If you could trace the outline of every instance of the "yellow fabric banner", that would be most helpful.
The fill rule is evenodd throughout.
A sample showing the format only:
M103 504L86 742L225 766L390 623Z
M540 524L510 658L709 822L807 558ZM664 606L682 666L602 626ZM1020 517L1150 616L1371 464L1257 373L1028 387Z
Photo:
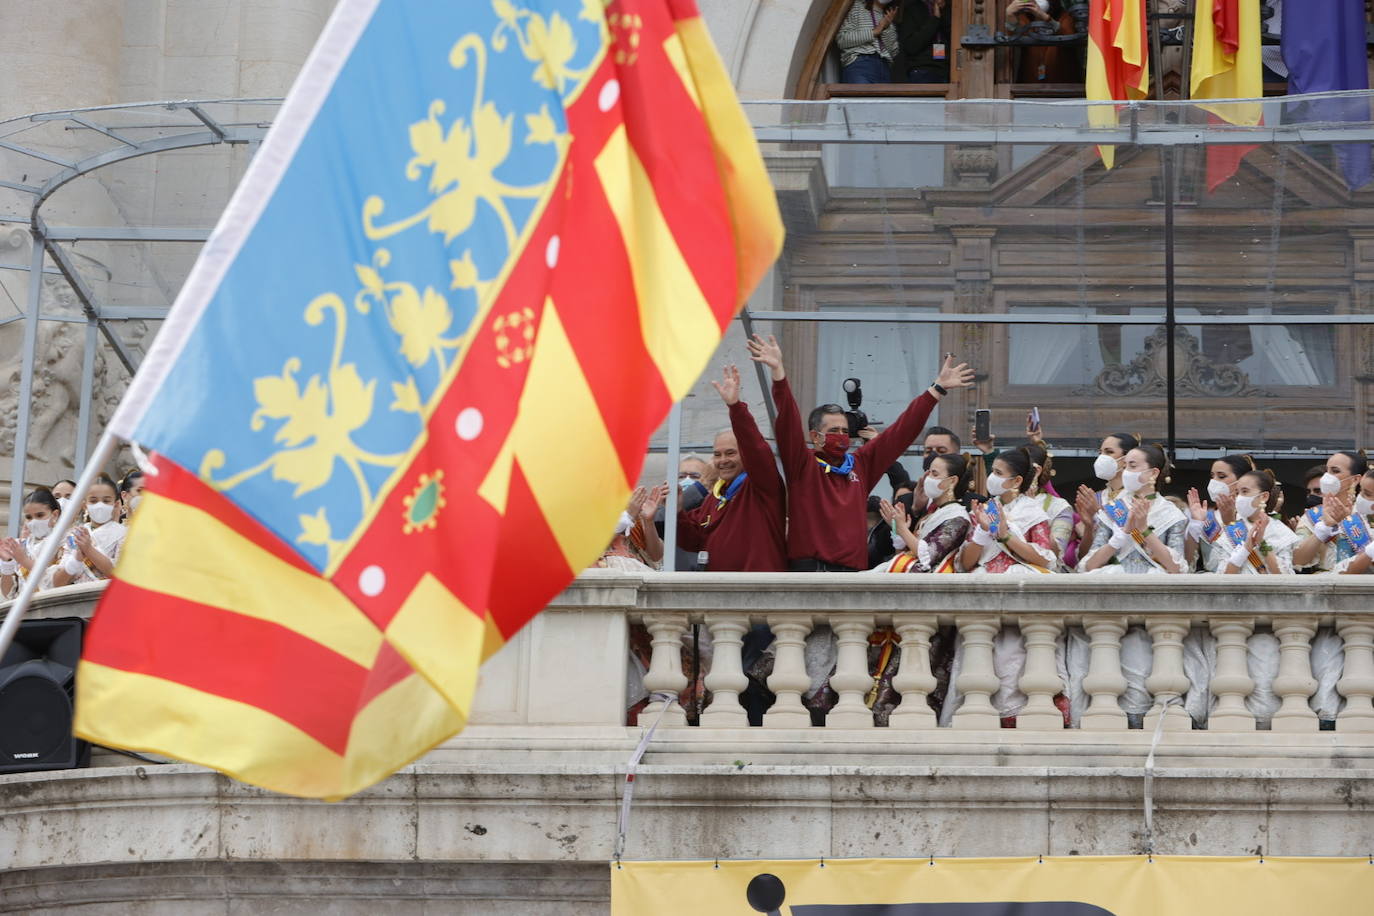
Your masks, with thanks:
M1369 858L1285 858L1174 856L1067 857L1033 858L886 859L629 862L611 864L612 916L730 916L772 912L780 916L1189 916L1254 916L1258 914L1351 914L1371 912L1374 902L1374 866Z

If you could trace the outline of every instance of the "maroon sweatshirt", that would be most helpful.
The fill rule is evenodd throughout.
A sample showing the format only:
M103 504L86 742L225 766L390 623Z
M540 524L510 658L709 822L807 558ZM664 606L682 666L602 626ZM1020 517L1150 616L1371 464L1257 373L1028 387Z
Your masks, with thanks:
M745 403L741 401L729 406L731 425L737 440L743 470L748 476L732 498L723 503L709 492L698 507L679 515L678 544L684 550L709 552L708 570L713 571L750 571L769 572L786 571L785 525L785 489L772 452Z
M887 470L917 438L937 401L929 392L921 394L892 424L856 451L853 469L847 476L825 471L817 460L818 453L808 447L799 410L786 379L772 383L773 398L777 409L776 432L780 456L787 483L790 514L787 541L789 559L812 558L857 569L867 568L867 496Z

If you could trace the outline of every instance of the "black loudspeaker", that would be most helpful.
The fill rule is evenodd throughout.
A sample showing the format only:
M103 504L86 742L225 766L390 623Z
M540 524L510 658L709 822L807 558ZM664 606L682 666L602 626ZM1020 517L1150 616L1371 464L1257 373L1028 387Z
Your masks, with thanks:
M76 667L80 657L86 621L79 618L57 618L25 621L21 624L15 639L0 661L0 773L63 769L88 766L90 754L89 743L73 738L72 733Z

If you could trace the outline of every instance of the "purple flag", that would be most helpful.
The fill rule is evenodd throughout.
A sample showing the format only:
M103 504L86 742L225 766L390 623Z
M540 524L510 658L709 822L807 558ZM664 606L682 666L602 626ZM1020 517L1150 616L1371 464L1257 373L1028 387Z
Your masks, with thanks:
M1293 95L1349 90L1367 90L1369 86L1366 59L1365 6L1363 0L1317 0L1313 2L1288 2L1282 10L1281 48L1284 62L1288 69L1288 94ZM1301 120L1328 122L1368 122L1371 118L1368 98L1348 99L1315 99L1303 106ZM1333 144L1347 183L1353 191L1371 180L1371 149L1368 143Z

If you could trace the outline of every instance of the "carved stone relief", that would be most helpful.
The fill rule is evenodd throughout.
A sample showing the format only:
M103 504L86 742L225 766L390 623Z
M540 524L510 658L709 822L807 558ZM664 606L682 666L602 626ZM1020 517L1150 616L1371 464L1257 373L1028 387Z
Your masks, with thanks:
M1214 362L1201 353L1198 339L1184 328L1176 328L1174 344L1175 376L1174 391L1180 395L1207 397L1273 397L1271 393L1251 384L1248 374L1233 364ZM1146 339L1143 350L1128 364L1108 365L1099 373L1092 386L1077 390L1075 394L1093 395L1102 393L1120 397L1159 395L1167 393L1167 368L1168 350L1165 326L1160 326Z

